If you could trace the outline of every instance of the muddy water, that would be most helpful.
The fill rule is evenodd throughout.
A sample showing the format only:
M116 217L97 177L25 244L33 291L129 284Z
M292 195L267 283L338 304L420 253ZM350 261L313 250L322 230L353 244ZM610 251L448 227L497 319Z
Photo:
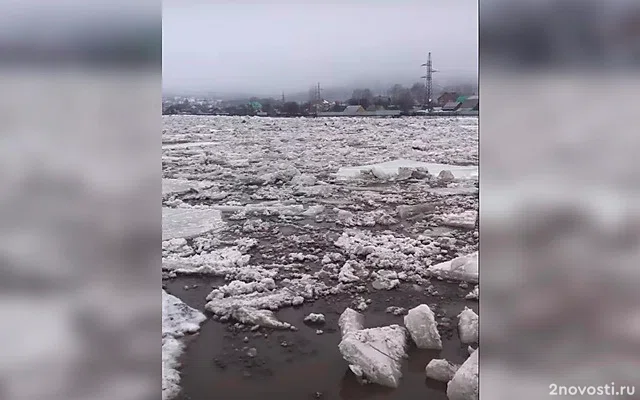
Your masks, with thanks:
M436 314L443 315L451 319L451 328L441 328L444 349L440 351L420 350L409 346L409 357L403 362L403 377L399 389L390 389L375 385L360 385L337 350L340 337L337 321L342 311L351 304L351 296L347 295L327 297L297 308L284 308L277 313L279 318L295 325L299 331L272 331L266 330L234 332L230 324L225 324L209 319L202 326L200 334L191 341L182 360L182 393L178 400L199 400L222 399L226 400L275 399L338 399L342 400L375 399L446 399L446 384L427 380L424 373L425 366L432 358L445 358L455 363L462 363L468 355L466 346L459 342L455 328L458 314L466 305L478 312L478 303L462 299L467 290L460 289L457 284L433 280L433 284L442 296L433 297L408 285L400 289L363 294L373 301L364 313L366 327L402 324L403 317L386 313L385 309L390 305L410 308L422 303L435 305ZM204 310L205 298L212 287L220 284L219 280L192 277L175 279L166 283L166 290L199 310ZM304 325L303 318L310 312L324 313L327 321L324 325ZM247 355L248 348L255 348L258 352L254 358ZM318 335L316 329L322 329L325 333Z

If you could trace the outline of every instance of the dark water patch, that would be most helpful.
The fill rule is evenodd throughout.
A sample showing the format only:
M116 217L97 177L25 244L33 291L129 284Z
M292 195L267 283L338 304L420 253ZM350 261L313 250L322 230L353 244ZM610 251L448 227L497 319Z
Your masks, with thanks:
M183 359L181 400L238 399L263 399L267 398L356 400L361 399L446 399L446 385L425 379L424 368L432 358L445 358L455 363L461 363L468 357L467 346L461 344L456 334L443 336L443 349L439 351L417 349L412 343L408 348L409 357L403 361L403 377L399 389L390 389L375 385L360 385L337 349L341 338L337 320L345 308L351 305L352 296L344 294L319 299L295 308L286 308L277 312L278 318L296 326L298 331L274 331L261 328L255 331L233 329L231 325L209 320L202 325L201 332L189 345ZM408 287L401 290L376 291L363 296L372 300L370 307L364 312L366 327L403 324L403 317L384 312L389 305L411 308L423 303L436 303L438 314L444 314L453 321L453 327L457 322L456 315L467 305L477 310L477 303L460 300L456 283L436 282L435 286L441 291L442 297L434 297ZM189 304L200 308L208 291L182 290L186 284L184 278L178 278L168 289ZM312 312L325 314L326 324L308 325L303 322L304 317ZM323 334L315 333L319 328Z

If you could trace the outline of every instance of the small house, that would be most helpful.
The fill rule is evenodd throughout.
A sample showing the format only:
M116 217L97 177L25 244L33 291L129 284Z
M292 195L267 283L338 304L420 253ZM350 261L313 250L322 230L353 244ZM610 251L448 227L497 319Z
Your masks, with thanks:
M365 113L365 109L360 105L355 105L351 106L347 106L343 112L344 115L357 115Z
M460 110L465 111L478 111L479 109L479 97L477 96L469 96L462 102L460 106Z
M462 103L457 101L447 102L442 108L442 111L445 112L454 112L460 109Z
M453 92L445 92L437 98L437 103L439 106L443 106L450 102L452 102L456 101L459 96L457 93Z

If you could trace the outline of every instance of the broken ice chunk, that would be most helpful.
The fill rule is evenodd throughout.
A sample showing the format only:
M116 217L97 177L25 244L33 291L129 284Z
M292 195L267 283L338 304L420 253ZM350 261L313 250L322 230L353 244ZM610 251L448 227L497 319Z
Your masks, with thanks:
M338 212L337 217L337 223L347 226L351 226L355 225L355 216L354 214L350 212L345 210L335 209Z
M466 307L458 316L459 320L458 326L460 339L462 343L466 344L478 342L478 322L479 318L477 314L472 310Z
M449 382L453 377L459 368L460 366L453 364L446 360L442 359L432 359L428 364L425 369L426 376L431 379L433 379L442 382Z
M325 317L323 314L315 313L311 313L304 318L304 322L311 323L317 323L321 324L325 322Z
M399 216L404 219L409 218L416 215L424 213L429 213L435 211L435 206L430 203L423 203L416 205L401 205L396 207L396 210Z
M455 177L451 170L441 170L437 177L438 181L445 183L453 182L455 179Z
M394 388L398 387L402 375L401 368L402 359L406 356L406 329L397 325L366 329L348 333L339 344L339 349L343 357L348 363L353 372L367 378L367 381Z
M191 238L208 232L221 230L226 225L222 219L220 211L211 209L187 209L162 207L162 241L178 238Z
M315 216L324 212L325 208L325 206L321 205L312 205L314 206L309 206L303 213L304 216Z
M444 214L440 217L442 221L442 225L455 228L474 229L475 227L477 216L478 215L477 211L469 210L458 214Z
M338 322L341 332L343 338L349 333L359 330L363 329L364 323L364 316L351 308L347 308L340 316Z
M162 290L162 400L168 400L177 396L180 391L179 381L180 382L179 364L178 360L184 349L184 344L181 339L185 334L196 333L200 328L200 324L207 318L201 312L188 306L178 298Z
M410 310L404 318L404 323L417 347L421 349L442 349L442 343L440 335L437 329L437 325L433 311L425 303Z
M162 290L162 337L171 336L179 338L187 334L194 333L198 331L201 323L206 319L205 315L199 311L190 307L184 303L178 298Z
M475 350L470 356L462 365L455 374L447 386L447 396L449 400L477 400L479 397L479 391L478 350Z
M288 288L283 288L272 292L266 292L262 293L256 292L238 296L226 297L222 299L213 299L205 305L205 309L217 315L222 316L229 315L232 311L238 307L245 307L257 309L267 309L276 310L282 307L291 305L296 294Z
M478 252L473 253L465 256L461 256L449 261L443 262L429 267L428 271L439 277L459 280L477 283L479 274L478 261Z
M390 290L398 286L400 282L399 282L397 273L395 271L379 270L372 274L373 281L372 286L377 290Z
M465 299L470 300L478 300L479 298L479 287L477 284L474 289L469 293L465 296Z
M391 306L386 308L386 313L392 313L392 314L397 316L401 315L406 314L406 309L401 307L393 306Z
M339 272L338 278L339 282L344 283L349 283L356 282L360 280L355 274L355 270L350 262L346 262Z
M257 325L268 328L277 329L290 329L291 325L288 323L279 321L271 310L260 310L248 307L237 307L231 313L231 317L240 322L246 325Z

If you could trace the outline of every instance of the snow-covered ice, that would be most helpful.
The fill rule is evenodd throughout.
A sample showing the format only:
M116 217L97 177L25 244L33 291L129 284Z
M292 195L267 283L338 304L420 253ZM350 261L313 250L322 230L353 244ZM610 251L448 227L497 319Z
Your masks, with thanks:
M447 396L449 400L479 400L479 376L478 363L479 351L477 348L459 368L447 386Z
M477 250L476 233L444 227L477 207L477 167L478 155L477 125L461 130L461 124L474 124L474 119L444 119L405 118L393 120L300 119L175 116L164 119L163 142L163 206L174 207L163 211L163 278L199 274L220 278L206 298L205 309L215 315L214 320L284 329L291 324L277 319L274 310L308 303L327 295L347 295L349 307L339 318L343 353L351 371L366 380L393 387L401 375L398 360L403 357L408 333L402 326L365 329L362 312L373 304L374 312L385 310L400 317L407 310L379 302L386 290L412 290L440 297L429 283L431 265ZM162 349L181 351L181 341L165 340ZM319 308L305 318L305 323L321 320ZM445 182L436 178L443 171L451 171L454 180ZM311 334L325 332L310 324Z
M477 343L479 338L479 318L477 314L472 310L467 307L457 316L459 320L458 325L459 334L461 342L465 344L473 343Z
M341 332L343 339L347 334L363 329L364 325L364 316L360 313L348 307L341 315L338 322Z
M201 141L197 142L176 143L168 144L163 144L162 146L163 150L165 149L169 150L180 149L186 149L192 147L203 147L212 146L218 144L220 144L216 142Z
M340 352L354 374L363 378L370 382L397 389L402 376L401 365L402 359L406 357L406 330L397 324L389 326L358 330L345 335L339 345Z
M205 233L222 229L225 225L221 217L221 213L216 210L207 209L173 208L163 207L162 212L162 222L163 226L162 233L162 241L177 238L191 238Z
M314 323L321 324L325 323L325 318L324 314L318 313L310 313L304 318L304 322L309 323Z
M379 290L389 290L393 289L399 285L398 274L394 271L383 270L379 270L372 273L371 276L373 279L372 285L374 289Z
M477 283L479 278L478 257L478 252L467 255L458 257L452 260L443 262L429 267L428 270L437 276L440 276L444 278L471 282L473 283Z
M361 279L355 274L355 270L354 268L350 262L346 262L340 270L338 278L340 283L350 283L359 281Z
M407 314L404 318L405 325L417 347L423 349L442 349L442 341L437 328L437 323L435 320L435 315L428 305L423 304L409 310Z
M425 369L426 376L431 379L446 383L450 381L458 370L460 366L453 364L446 360L442 359L432 359L427 365Z
M291 329L291 324L279 321L271 310L260 310L248 307L238 307L231 310L231 317L242 324L256 326L254 325L275 329Z
M200 324L207 318L201 312L188 306L176 297L162 290L162 318L163 316L162 330L163 336L172 336L178 338L188 334L198 332Z
M178 370L180 366L178 360L184 349L184 344L181 339L184 335L195 333L200 329L200 325L206 318L204 314L197 310L192 308L185 304L178 298L162 290L162 396L163 400L168 400L173 398L180 392L180 374Z
M456 179L470 179L478 177L478 168L474 166L461 166L433 163L422 162L405 159L398 159L381 163L351 167L342 167L336 172L336 177L340 179L352 179L362 177L363 174L370 173L379 179L390 179L398 176L403 168L411 170L417 169L426 170L432 175L437 176L441 171L446 170L451 171Z
M163 178L162 181L162 192L163 196L168 194L175 193L185 192L191 189L197 189L209 186L212 184L208 182L198 181L194 181L182 179L173 179Z
M479 298L479 285L476 285L474 289L469 293L465 296L465 299L470 300L478 300Z
M458 214L444 214L440 217L442 221L442 225L452 227L468 229L473 229L475 226L476 220L478 213L473 210L468 210Z

